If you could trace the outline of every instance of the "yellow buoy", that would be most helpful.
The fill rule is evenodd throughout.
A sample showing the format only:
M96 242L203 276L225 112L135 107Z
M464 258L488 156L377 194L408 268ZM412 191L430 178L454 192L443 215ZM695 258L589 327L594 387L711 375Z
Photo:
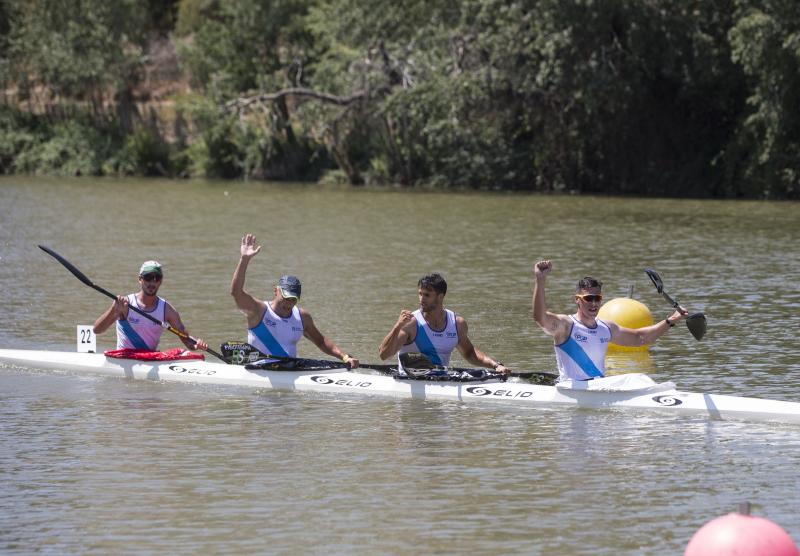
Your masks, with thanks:
M628 328L636 329L654 324L653 316L647 306L636 300L629 298L616 298L609 301L602 306L598 313L599 318L613 322L618 325ZM648 345L634 347L622 346L611 343L609 343L609 351L647 351Z

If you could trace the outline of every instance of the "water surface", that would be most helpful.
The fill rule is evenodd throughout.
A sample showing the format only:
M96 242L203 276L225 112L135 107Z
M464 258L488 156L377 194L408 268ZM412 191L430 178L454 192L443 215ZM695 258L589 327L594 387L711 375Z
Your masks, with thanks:
M87 553L471 554L678 554L701 524L750 500L755 513L774 520L800 541L797 503L800 430L795 427L676 418L625 411L536 410L411 400L392 400L142 382L2 368L0 378L0 547L7 552ZM556 263L548 288L549 307L558 312L572 311L571 291L578 278L590 274L602 279L608 299L633 292L660 320L670 312L642 270L656 267L673 297L709 316L709 335L697 343L681 325L670 331L639 365L658 380L674 380L682 389L800 400L795 330L800 326L799 252L800 221L795 203L616 199L484 193L456 194L233 182L2 178L0 188L0 347L74 350L76 324L91 324L111 301L81 283L35 245L50 245L105 289L122 293L133 291L140 262L156 257L166 268L161 294L178 308L191 332L213 344L245 337L244 320L227 293L242 234L256 233L264 249L250 264L247 286L256 296L267 297L280 274L295 273L303 280L303 301L319 328L350 353L377 363L377 346L402 309L416 307L416 282L422 274L438 270L448 279L447 305L466 317L476 345L515 369L553 370L552 342L531 321L531 264L545 256ZM308 341L300 343L302 356L319 355ZM113 347L111 331L100 338L100 349ZM162 348L178 345L165 335Z

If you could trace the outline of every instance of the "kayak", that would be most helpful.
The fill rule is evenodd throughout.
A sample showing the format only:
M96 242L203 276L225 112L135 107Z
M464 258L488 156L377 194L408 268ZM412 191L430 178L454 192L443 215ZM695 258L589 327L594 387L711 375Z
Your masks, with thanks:
M0 365L5 366L151 380L249 387L285 391L308 391L338 394L355 394L468 402L504 403L533 408L563 407L634 409L711 418L800 424L800 403L747 397L687 392L676 389L672 382L656 383L646 375L635 373L585 381L561 383L555 386L538 385L514 380L466 381L401 379L396 376L336 368L289 370L249 369L244 366L200 360L147 361L107 357L103 354L70 352L0 349Z

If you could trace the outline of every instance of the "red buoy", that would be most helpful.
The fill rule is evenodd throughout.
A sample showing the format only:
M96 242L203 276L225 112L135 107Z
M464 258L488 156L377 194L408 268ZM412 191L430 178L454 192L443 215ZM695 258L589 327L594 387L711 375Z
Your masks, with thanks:
M766 519L749 515L749 504L743 504L746 513L732 513L712 520L699 529L693 536L687 545L684 556L800 556L800 552L790 536L781 527Z

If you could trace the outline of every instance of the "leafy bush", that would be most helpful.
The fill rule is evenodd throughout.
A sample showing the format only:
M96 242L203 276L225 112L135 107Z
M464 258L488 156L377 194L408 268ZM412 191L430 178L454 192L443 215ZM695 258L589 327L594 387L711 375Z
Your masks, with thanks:
M0 174L13 173L19 171L16 167L15 161L18 154L31 148L41 140L35 131L35 118L4 106L0 105Z
M800 19L797 0L718 0L689 3L672 0L527 1L523 0L463 0L456 2L369 0L192 0L48 1L0 0L0 99L39 115L25 115L0 106L0 172L166 174L227 178L318 179L338 180L344 175L349 183L455 186L650 195L800 198ZM152 86L147 42L173 30L185 79L198 93L181 101L186 133L158 134L164 120L143 127L134 105Z
M160 176L171 175L172 171L170 146L165 142L157 132L148 127L140 126L126 138L119 155L119 161L118 172L124 174L154 176Z
M115 138L97 128L93 124L78 120L72 120L54 125L49 135L19 151L14 162L14 167L16 172L57 175L101 175L106 160L112 156L115 150Z

